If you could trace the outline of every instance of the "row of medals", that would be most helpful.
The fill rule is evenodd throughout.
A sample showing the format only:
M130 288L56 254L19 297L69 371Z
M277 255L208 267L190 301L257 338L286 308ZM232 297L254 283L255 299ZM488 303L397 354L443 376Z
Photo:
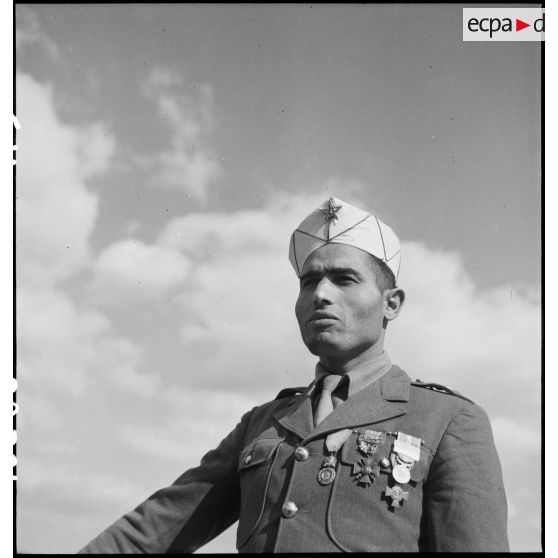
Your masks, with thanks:
M367 430L360 433L357 439L357 446L360 453L364 455L358 462L353 464L353 469L352 473L358 485L366 487L371 485L379 475L380 469L387 470L391 466L391 474L395 483L392 487L386 487L386 496L391 497L392 507L400 507L402 501L408 499L408 493L403 490L402 486L411 480L411 471L414 465L414 460L396 451L392 451L389 459L383 457L379 462L375 462L373 456L386 441L386 433ZM336 476L337 459L336 455L337 451L333 451L325 457L317 476L318 482L324 486L332 483Z

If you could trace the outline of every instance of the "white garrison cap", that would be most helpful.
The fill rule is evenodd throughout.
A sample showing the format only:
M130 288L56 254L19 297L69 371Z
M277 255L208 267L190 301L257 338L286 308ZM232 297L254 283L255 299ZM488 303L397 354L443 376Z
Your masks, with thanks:
M304 264L310 254L324 245L333 243L350 245L366 251L387 264L397 279L400 263L400 243L398 238L390 227L381 221L374 215L360 209L337 198L332 197L307 216L292 234L289 251L289 259L299 277Z

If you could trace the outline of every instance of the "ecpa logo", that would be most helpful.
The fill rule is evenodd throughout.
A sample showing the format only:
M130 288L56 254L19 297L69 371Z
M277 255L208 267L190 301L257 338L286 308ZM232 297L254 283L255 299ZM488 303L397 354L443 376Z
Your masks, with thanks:
M463 8L463 41L544 41L544 9L540 8Z

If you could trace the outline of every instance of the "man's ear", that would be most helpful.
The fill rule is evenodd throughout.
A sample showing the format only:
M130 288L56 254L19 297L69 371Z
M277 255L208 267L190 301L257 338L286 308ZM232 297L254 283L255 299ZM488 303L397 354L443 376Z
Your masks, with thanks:
M388 321L395 319L399 314L404 303L405 298L405 294L403 290L399 288L393 288L395 289L386 290L384 293L384 302L385 300L384 309L384 318Z

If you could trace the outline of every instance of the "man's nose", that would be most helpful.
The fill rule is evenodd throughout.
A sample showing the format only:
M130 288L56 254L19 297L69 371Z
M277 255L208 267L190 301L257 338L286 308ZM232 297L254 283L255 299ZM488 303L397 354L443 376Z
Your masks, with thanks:
M333 300L333 294L332 290L333 286L331 282L327 278L323 278L316 286L314 292L313 299L314 307L318 307L324 304L331 304Z

